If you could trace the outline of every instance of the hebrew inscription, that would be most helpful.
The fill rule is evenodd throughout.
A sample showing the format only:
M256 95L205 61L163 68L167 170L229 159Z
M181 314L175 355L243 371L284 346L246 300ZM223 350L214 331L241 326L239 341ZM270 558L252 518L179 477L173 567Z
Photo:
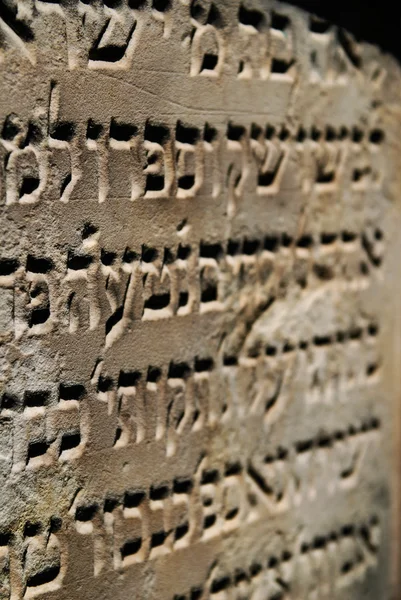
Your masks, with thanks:
M334 24L275 0L59 0L4 0L0 5L0 401L0 600L98 598L166 600L375 600L393 597L393 539L395 534L394 431L399 397L400 233L400 69L395 60Z

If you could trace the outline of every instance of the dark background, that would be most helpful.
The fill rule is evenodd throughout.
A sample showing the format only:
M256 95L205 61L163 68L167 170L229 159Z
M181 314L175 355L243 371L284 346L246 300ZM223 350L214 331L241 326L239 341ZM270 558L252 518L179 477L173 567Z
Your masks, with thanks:
M347 29L358 39L364 40L378 45L384 50L390 52L401 62L401 0L378 0L374 1L350 0L287 0L289 3L314 13Z

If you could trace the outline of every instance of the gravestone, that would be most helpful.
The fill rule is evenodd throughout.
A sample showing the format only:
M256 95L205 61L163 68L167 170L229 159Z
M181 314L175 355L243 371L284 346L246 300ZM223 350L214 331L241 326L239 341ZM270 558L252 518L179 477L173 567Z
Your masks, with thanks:
M289 5L269 0L80 0L3 0L0 6L0 202L2 233L0 256L0 599L11 599L287 600L386 599L395 591L398 555L398 403L400 392L400 195L401 71L394 58L335 25Z

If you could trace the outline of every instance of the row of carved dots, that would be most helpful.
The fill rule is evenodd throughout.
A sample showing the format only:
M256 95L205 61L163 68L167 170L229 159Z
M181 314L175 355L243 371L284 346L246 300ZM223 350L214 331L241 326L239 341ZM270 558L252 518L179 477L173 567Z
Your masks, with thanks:
M240 2L237 15L239 24L250 26L261 32L268 24L273 29L284 31L290 26L290 20L288 16L273 11L270 15L265 11L262 11L255 8L249 8L245 3ZM190 7L190 16L201 24L206 25L212 25L218 28L222 28L225 24L220 11L215 3L206 4L198 0L191 0ZM112 9L118 9L126 5L131 9L136 10L142 10L149 6L159 12L165 12L169 10L173 7L173 0L100 0L99 3ZM311 32L322 35L326 34L332 26L330 22L318 17L311 15L309 19L309 27ZM96 0L80 0L84 4L94 4ZM53 0L54 3L61 4L61 0ZM25 31L25 37L30 38L29 34Z
M191 364L184 362L176 362L172 361L169 365L167 375L168 379L187 379L194 372L198 373L209 372L214 369L214 361L210 358L202 358L196 357L192 366ZM98 380L97 387L98 391L102 392L106 392L116 388L131 387L137 385L144 375L141 371L129 371L121 370L117 381L110 377L105 375L101 375ZM162 376L162 369L155 366L149 366L146 373L146 381L154 383L158 382Z
M61 435L60 445L58 449L58 456L61 457L64 453L79 447L82 441L81 434L79 429L75 429L71 430L69 429ZM32 441L28 445L28 449L26 459L27 466L31 460L45 456L56 440L55 438L50 440L45 439Z
M244 3L240 3L237 15L238 22L243 25L251 26L261 32L269 24L271 28L283 31L288 28L290 21L287 16L274 12L269 17L268 13L255 9L250 9ZM212 2L208 5L198 0L191 0L190 7L190 16L201 24L206 25L212 25L218 28L224 27L225 22L217 4ZM133 10L143 10L148 7L162 13L169 11L173 8L173 0L100 0L98 3L115 10L121 9L122 7L127 6ZM31 41L32 33L28 27L20 27L21 31L17 32L27 41ZM92 4L96 4L96 0L79 0L84 4L88 5ZM62 0L52 0L53 3L62 4Z
M332 335L322 336L315 336L310 342L306 341L299 342L299 350L307 350L310 344L319 347L324 347L331 346L337 343L343 344L349 341L358 341L362 339L364 335L374 338L378 336L379 330L377 323L372 322L363 329L362 327L355 327L347 331L340 331ZM186 380L194 372L202 373L212 371L215 367L213 359L208 357L201 358L196 356L193 366L185 362L171 362L168 369L167 376L169 378ZM110 377L103 375L99 377L97 388L99 392L106 392L118 387L127 387L136 386L143 376L143 373L139 371L126 371L122 370L119 375L117 383ZM146 375L146 381L156 383L162 378L162 369L154 366L149 366ZM238 357L225 355L222 363L226 366L238 365ZM265 354L268 356L276 356L279 350L276 346L270 344L265 347ZM282 353L287 353L295 350L296 346L287 341L282 348Z
M318 244L327 245L334 244L337 240L347 243L353 242L358 238L358 234L348 231L344 231L340 234L330 233L321 233L318 241L313 236L306 234L296 239L286 233L266 236L262 239L252 239L248 238L227 240L225 252L222 243L213 244L204 242L200 242L199 254L200 258L212 258L217 261L223 258L225 254L229 256L242 255L246 256L257 255L260 251L265 250L273 253L279 251L280 247L287 248L295 243L297 247L309 249ZM159 250L143 244L140 254L128 249L124 252L123 261L128 263L138 260L147 263L155 262L159 256ZM47 274L54 268L54 263L50 258L28 255L25 268L28 273ZM70 270L80 270L88 268L95 258L89 255L84 255L70 251L68 255L67 266ZM188 259L192 251L191 246L179 244L175 255L171 249L165 248L163 254L163 264L172 264L175 259L184 260ZM13 258L0 258L0 276L10 276L20 268L20 260ZM101 249L100 259L103 266L110 266L117 260L117 253ZM375 241L381 241L384 233L377 227L374 233Z
M46 526L42 522L26 521L23 528L23 538L29 538L34 537L41 534L45 531L49 533L57 533L62 528L63 520L58 516L52 516ZM14 535L12 532L5 530L0 530L0 548L8 545L12 542Z
M49 390L27 390L21 400L17 395L7 391L3 393L1 400L1 409L7 409L18 410L27 407L35 407L46 406L50 404L51 394ZM378 335L379 331L378 325L372 321L365 329L356 326L348 331L340 331L333 335L321 336L315 336L311 342L315 347L326 347L338 342L342 344L354 340L361 340L364 334L374 338ZM168 378L186 379L194 372L211 372L215 367L213 359L209 357L195 357L193 365L185 362L171 362L167 374ZM86 394L85 388L82 384L72 383L62 383L59 387L59 400L81 400ZM126 371L122 370L117 381L117 387L129 387L137 385L143 374L139 371ZM100 376L98 382L98 391L106 392L116 387L114 380L106 376ZM146 376L148 382L158 382L162 375L162 369L154 366L149 366ZM277 347L270 344L264 349L267 356L275 356L278 351ZM224 364L228 366L238 363L238 359L232 357L224 356ZM294 351L295 345L288 342L282 348L283 353ZM306 341L301 341L298 346L302 350L306 350L310 344Z
M202 373L212 371L215 367L213 359L209 358L200 358L196 357L193 368L189 363L181 363L171 362L167 374L167 378L181 379L185 380L194 372ZM126 371L122 370L116 383L111 377L103 375L99 377L97 388L99 392L106 392L119 387L129 387L136 386L144 375L139 371ZM315 336L310 343L317 347L322 347L334 345L336 343L344 343L354 340L361 340L365 331L360 327L356 327L347 332L338 332L334 335L330 336ZM146 381L156 383L162 378L162 369L154 366L149 366L146 375ZM373 338L378 335L379 329L376 323L372 323L367 326L365 333L369 336ZM238 358L230 356L224 356L223 363L226 367L238 364ZM277 346L270 345L266 345L265 352L267 356L276 356L278 352ZM295 350L295 345L288 342L282 348L283 353L291 352ZM302 341L298 344L301 350L307 350L310 342Z
M26 390L21 398L16 394L7 391L2 394L1 401L1 409L17 410L23 410L24 408L41 407L45 407L51 405L51 400L52 396L50 390ZM61 383L59 386L58 395L58 399L66 401L73 400L82 400L86 393L86 389L82 384L72 383Z
M374 145L381 145L385 140L385 132L380 128L376 127L369 130L365 130L357 126L349 127L344 126L336 127L329 125L322 127L312 126L308 128L301 125L296 129L290 130L286 125L274 126L269 124L262 126L253 122L250 128L250 137L254 140L270 140L277 138L281 141L293 141L299 143L303 143L309 140L316 142L324 141L331 142L348 140L356 144L360 144L366 141ZM204 128L195 127L178 120L175 129L175 140L185 144L193 145L202 140L210 143L218 137L219 133L217 129L209 123L205 123ZM138 127L134 124L122 122L111 117L108 134L109 138L126 142L132 140L138 133ZM164 146L168 140L173 138L168 126L147 121L144 130L144 140ZM240 141L248 136L248 129L244 126L229 121L225 134L229 141ZM105 126L89 118L87 128L87 138L93 140L99 139L105 131ZM57 135L57 139L65 139ZM7 131L3 127L3 132Z
M254 562L246 569L236 569L234 575L227 575L219 577L213 579L209 587L210 593L215 594L222 592L233 586L237 586L243 582L250 582L264 570L277 569L283 563L291 561L294 556L289 550L284 550L280 556L271 556L264 565L258 562ZM313 538L310 543L303 542L300 550L303 555L315 550L322 550L330 543L336 543L340 540L358 536L359 535L365 538L369 538L369 528L379 525L379 518L375 515L368 522L358 526L351 524L344 525L341 529L332 532L326 535L319 535ZM203 586L196 586L191 589L188 595L175 594L173 600L199 600L204 592ZM341 569L344 574L349 571L349 564L345 562Z
M4 392L1 401L1 408L17 410L27 407L33 407L46 406L50 404L51 394L49 390L27 390L21 399L16 395L10 392ZM314 337L311 342L315 347L323 347L339 343L361 340L364 334L373 338L378 335L379 329L377 323L371 322L365 329L356 326L348 331L340 331L332 335ZM185 362L171 362L168 369L167 378L186 379L194 372L211 372L215 367L213 359L209 357L195 357L193 365ZM62 383L59 387L59 400L81 400L86 394L85 388L82 384L72 383ZM117 383L117 387L129 387L137 385L143 374L139 371L127 371L121 370ZM100 376L98 382L98 391L106 392L116 387L114 380L106 376ZM154 366L149 366L146 376L147 382L158 382L162 376L162 369ZM270 344L266 346L265 353L269 356L275 356L278 351L277 347ZM294 351L296 347L288 341L282 348L283 353ZM225 365L237 364L237 360L225 356L224 361ZM306 341L302 341L298 344L301 350L306 350L310 344Z
M309 346L322 347L328 347L337 344L343 344L354 341L361 341L365 335L371 338L377 337L379 333L379 325L375 322L371 322L364 328L357 326L353 327L347 331L338 331L332 334L326 335L316 335L310 340L302 340L296 343L288 341L284 342L281 347L271 344L267 344L264 348L264 352L268 357L273 357L281 353L284 354L292 352L298 349L304 351L308 350ZM249 349L248 354L249 358L256 358L262 353L262 348L254 347ZM224 357L224 364L228 366L238 364L238 358L228 355Z
M154 9L160 12L164 12L168 10L172 7L172 0L150 0L150 2L147 0L79 0L84 4L90 5L91 4L103 4L109 8L117 9L127 4L131 9L137 10L141 10L145 8L148 4ZM52 3L63 4L63 0L51 0Z
M117 506L121 505L125 508L138 508L147 497L152 501L158 501L163 500L174 494L183 494L188 495L192 492L194 485L194 479L191 477L178 477L173 480L172 484L164 483L157 485L152 485L147 492L141 489L136 489L127 491L121 496L108 496L105 500L102 508L104 512L112 512ZM237 462L227 464L223 474L216 469L206 469L202 472L200 480L200 485L217 484L224 477L229 477L241 474L243 468L241 464ZM91 520L101 507L98 503L88 505L84 505L77 507L75 515L76 520L84 522Z
M163 484L156 487L151 487L149 493L149 499L152 501L158 501L163 500L172 494L190 494L193 488L193 480L189 479L182 478L174 480L172 490L168 484ZM146 492L142 490L134 490L136 491L126 492L122 500L116 497L106 499L103 505L103 512L112 512L117 506L122 504L123 508L135 508L141 505L147 496ZM85 522L91 520L101 507L97 504L82 506L77 508L75 515L76 521ZM139 537L127 542L120 548L122 558L137 553L142 546L143 539ZM201 482L201 486L212 484L216 485L220 479L220 473L216 470L203 471ZM150 549L158 547L164 543L169 533L162 530L151 534L150 539ZM176 526L174 534L175 541L182 539L189 531L189 523L186 521ZM242 473L242 466L238 463L227 465L225 472L225 476L236 475ZM216 521L216 514L208 514L204 517L203 526L204 530L208 529L214 525ZM238 514L238 509L234 509L225 515L225 519L229 520L234 518ZM204 499L204 506L210 506L209 499Z
M294 141L298 143L303 143L308 140L317 142L322 141L331 142L349 140L356 144L361 144L365 140L374 145L381 145L385 139L385 133L381 128L376 127L369 130L365 130L357 126L349 127L344 126L336 127L329 125L322 127L312 126L308 128L301 125L296 129L290 130L286 125L274 126L270 124L262 125L252 123L249 133L252 140L269 140L277 138L281 141ZM30 120L26 127L13 112L5 117L1 132L1 139L9 142L14 141L26 130L25 137L18 140L18 144L21 149L29 145L40 143L46 136L45 125L41 123ZM203 129L177 120L174 132L175 140L184 144L194 145L201 140L211 143L218 137L219 132L214 126L206 122ZM107 136L111 139L121 142L128 142L138 135L138 126L132 123L121 121L111 117L108 127ZM173 136L169 126L147 120L144 129L144 140L164 146ZM76 125L72 122L61 121L51 125L50 135L54 139L71 142L76 133ZM239 141L248 137L248 128L232 122L228 122L225 134L229 141ZM87 123L86 135L87 139L96 141L106 133L104 124L95 122L91 117Z
M302 454L318 448L331 448L336 442L340 442L352 437L365 433L377 431L381 428L381 420L374 416L367 418L358 425L352 424L346 429L342 430L338 430L330 434L321 433L317 437L295 442L294 446L296 454ZM284 461L288 459L289 455L289 449L280 446L275 453L267 454L264 458L264 464L270 464L276 461Z

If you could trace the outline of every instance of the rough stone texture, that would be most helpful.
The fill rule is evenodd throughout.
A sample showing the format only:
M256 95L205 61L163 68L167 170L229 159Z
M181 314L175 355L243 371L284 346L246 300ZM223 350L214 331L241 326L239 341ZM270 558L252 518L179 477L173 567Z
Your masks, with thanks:
M0 5L1 228L0 275L0 598L94 599L220 600L389 599L393 579L391 565L397 558L397 476L394 482L399 391L400 326L400 70L394 60L369 44L356 43L348 33L287 5L269 1L149 0L80 1L4 0Z

